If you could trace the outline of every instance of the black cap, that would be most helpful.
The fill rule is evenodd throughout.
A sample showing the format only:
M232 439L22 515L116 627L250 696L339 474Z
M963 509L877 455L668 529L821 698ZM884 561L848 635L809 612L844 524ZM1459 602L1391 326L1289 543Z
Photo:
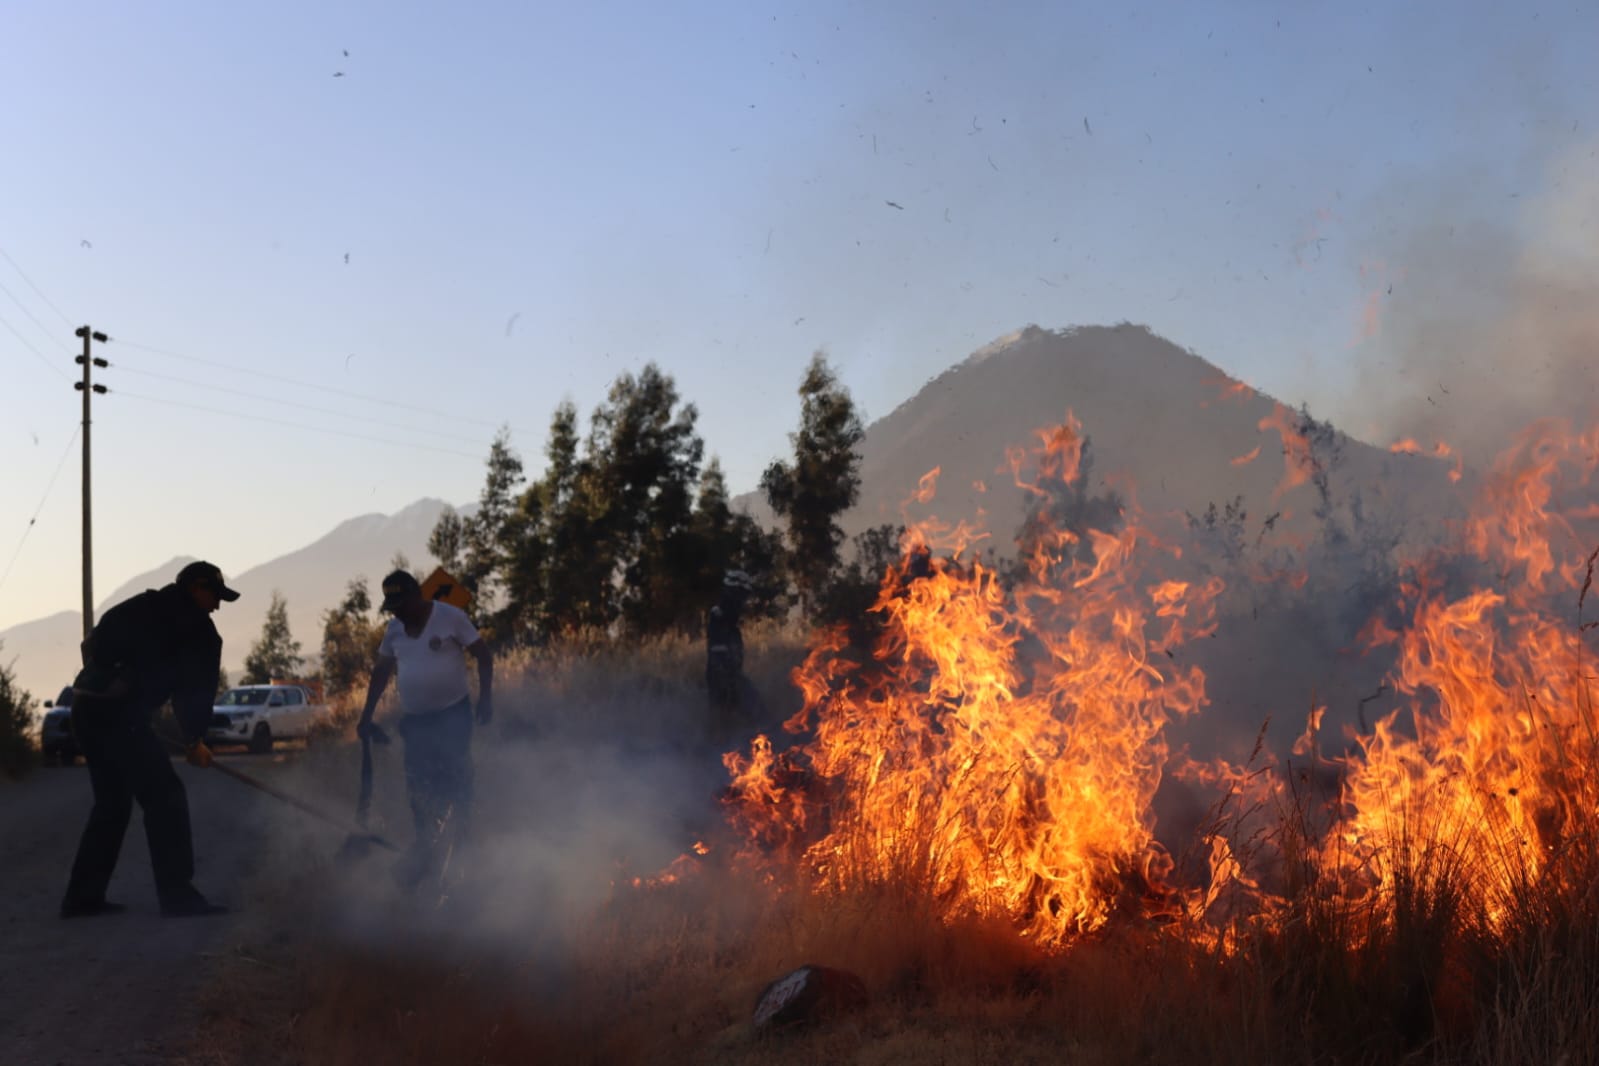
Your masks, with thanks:
M203 561L195 561L182 568L176 578L176 584L182 587L201 585L209 588L216 593L220 600L230 602L237 600L241 594L227 586L219 568L213 564Z
M385 594L380 606L381 611L392 612L413 592L420 592L421 585L413 574L403 569L396 569L383 579L380 586Z

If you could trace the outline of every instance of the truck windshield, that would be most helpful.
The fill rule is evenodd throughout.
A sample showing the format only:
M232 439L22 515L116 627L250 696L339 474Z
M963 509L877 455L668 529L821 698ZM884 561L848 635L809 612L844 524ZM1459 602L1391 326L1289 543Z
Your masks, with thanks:
M266 689L231 689L223 694L216 702L215 706L257 706L265 703L269 694Z

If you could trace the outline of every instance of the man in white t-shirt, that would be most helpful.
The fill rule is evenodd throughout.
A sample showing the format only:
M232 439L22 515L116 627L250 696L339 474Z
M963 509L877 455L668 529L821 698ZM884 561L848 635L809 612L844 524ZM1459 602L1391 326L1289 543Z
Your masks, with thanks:
M373 730L373 714L391 678L397 675L401 712L398 729L405 743L404 766L415 826L415 849L405 877L415 884L431 871L435 843L448 827L460 837L469 818L472 798L472 769L470 750L473 722L463 650L475 656L478 669L477 723L486 725L492 717L492 654L465 612L449 604L425 599L416 578L403 568L384 577L381 609L394 615L385 628L357 730L363 738Z

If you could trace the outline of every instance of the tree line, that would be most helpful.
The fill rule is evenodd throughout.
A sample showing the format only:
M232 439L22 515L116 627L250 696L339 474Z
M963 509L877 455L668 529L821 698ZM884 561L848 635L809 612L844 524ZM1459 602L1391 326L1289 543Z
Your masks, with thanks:
M847 560L841 516L859 500L862 420L854 402L823 354L816 353L799 381L799 423L790 435L791 453L767 465L758 485L779 524L771 530L733 507L720 461L707 456L694 405L683 400L672 378L654 364L619 376L584 424L569 400L555 407L544 446L545 470L531 481L507 431L498 433L490 448L476 509L463 513L447 508L429 537L429 552L475 595L473 618L491 642L501 647L542 645L577 638L623 642L674 632L698 635L728 568L750 572L758 592L749 609L758 616L802 618L815 625L847 624L851 639L867 643L876 618L869 611L884 575L906 552L900 525L880 525L857 535ZM364 577L350 581L342 602L322 615L321 667L325 690L335 697L363 686L383 629ZM1031 541L1048 529L1115 528L1123 502L1112 493L1091 492L1092 444L1085 439L1077 475L1035 498L1017 535L1018 559L1033 556ZM276 597L252 660L277 672L247 668L247 676L290 676L301 662ZM991 558L1006 582L1020 578L1021 563Z
M852 398L822 353L815 354L800 379L800 423L791 435L792 455L771 462L759 485L781 526L772 531L733 507L721 462L706 453L695 406L682 398L673 379L655 364L619 375L584 424L570 400L556 406L544 445L545 469L531 480L506 430L492 442L476 508L466 513L447 508L429 537L428 552L475 594L474 619L493 643L502 646L546 644L580 637L627 641L673 632L697 633L728 569L745 569L757 583L754 612L776 617L796 612L818 622L863 599L858 587L881 576L881 567L841 562L844 537L839 518L858 500L862 421ZM325 689L333 697L360 689L382 633L365 577L350 581L342 602L322 615L321 669ZM260 673L289 677L302 663L280 598L274 597L263 632L247 663L246 681ZM878 541L897 540L886 530L875 533L871 555L884 554Z
M561 402L550 421L543 474L530 482L504 431L493 442L476 510L467 515L446 511L430 537L429 551L477 595L478 620L498 642L542 643L583 633L630 639L698 628L727 568L748 570L764 594L759 600L770 613L816 605L818 593L838 567L842 533L838 518L858 499L861 420L849 393L821 354L815 355L800 382L801 413L790 458L774 461L764 472L760 484L785 532L766 530L752 516L733 510L722 466L715 456L706 461L696 406L683 400L672 378L654 364L619 376L583 426L573 403Z

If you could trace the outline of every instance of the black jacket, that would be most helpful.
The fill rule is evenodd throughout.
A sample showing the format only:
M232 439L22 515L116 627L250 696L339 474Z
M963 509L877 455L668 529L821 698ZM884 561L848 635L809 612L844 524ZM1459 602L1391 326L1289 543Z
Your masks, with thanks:
M737 600L725 598L712 608L708 615L706 628L708 660L708 666L727 668L737 671L743 670L744 647L741 630L741 607Z
M104 614L83 645L84 668L73 683L87 716L135 725L149 725L160 707L169 700L187 741L202 739L210 721L219 676L222 640L208 614L193 603L188 594L173 584L158 590L147 590L111 608Z

